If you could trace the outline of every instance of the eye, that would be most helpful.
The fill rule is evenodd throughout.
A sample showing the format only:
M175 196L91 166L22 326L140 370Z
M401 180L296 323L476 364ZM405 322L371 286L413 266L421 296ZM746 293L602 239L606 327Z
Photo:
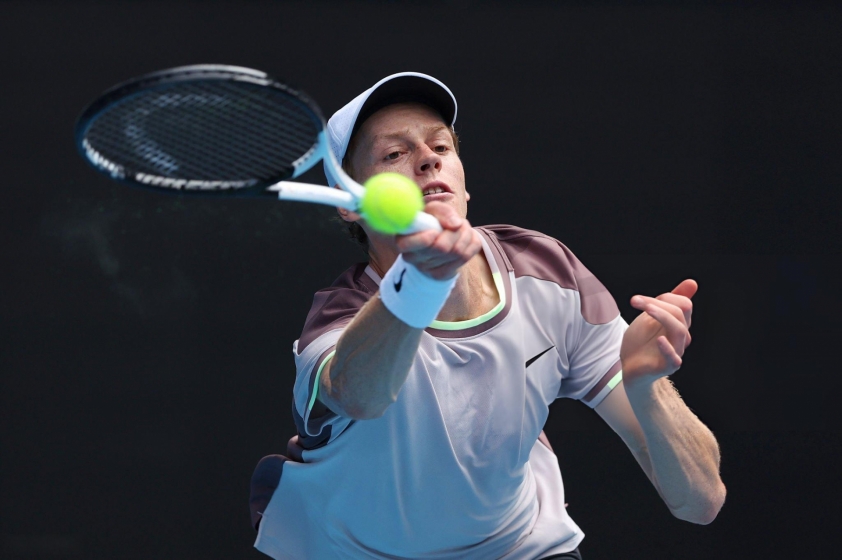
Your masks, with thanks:
M437 153L442 154L447 152L448 148L448 146L444 145L439 145L434 148L436 152Z
M394 160L399 159L397 158L401 156L399 151L393 151L395 152L390 152L386 157L386 159L390 160Z

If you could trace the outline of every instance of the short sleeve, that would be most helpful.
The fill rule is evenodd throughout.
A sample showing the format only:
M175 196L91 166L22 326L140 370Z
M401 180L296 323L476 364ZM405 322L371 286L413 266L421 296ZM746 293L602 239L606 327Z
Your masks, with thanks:
M578 297L578 302L571 331L574 335L573 344L568 348L569 358L569 372L560 389L558 397L578 399L594 409L622 379L620 351L624 333L628 326L622 317L612 295L604 286L566 247L562 246L566 260L570 261Z
M314 449L328 443L337 436L352 423L351 419L329 412L316 417L311 416L318 392L320 374L333 355L335 347L343 331L362 307L376 291L377 286L364 271L364 265L358 265L348 270L329 288L316 293L301 336L293 345L293 352L296 368L296 380L294 385L292 413L299 433L300 444L306 449Z
M334 353L336 344L343 330L334 330L325 333L306 347L299 353L299 341L294 342L293 351L296 364L296 379L293 391L293 416L299 433L300 443L305 449L313 449L328 443L350 425L351 419L339 415L330 411L318 417L312 417L311 413L318 394L318 382L322 371Z
M628 325L619 314L608 323L593 325L579 317L578 340L569 358L570 366L567 378L562 382L558 398L574 398L594 409L610 392L618 384L622 377L620 357L620 349L623 335Z

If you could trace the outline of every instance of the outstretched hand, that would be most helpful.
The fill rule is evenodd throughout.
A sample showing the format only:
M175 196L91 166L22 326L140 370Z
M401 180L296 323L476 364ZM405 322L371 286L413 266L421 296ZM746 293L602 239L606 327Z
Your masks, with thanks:
M683 281L669 293L661 294L655 298L637 295L631 298L631 305L635 308L643 311L631 324L624 335L621 348L621 357L623 373L623 381L626 386L642 381L652 382L659 378L672 374L681 366L684 352L692 340L689 332L693 305L691 299L698 289L698 285L694 280L688 279Z
M441 202L432 202L427 204L424 211L436 217L442 226L441 233L429 230L407 235L400 235L396 237L397 246L405 261L410 262L423 273L433 278L440 280L451 278L456 275L459 269L481 250L482 242L479 235L471 226L467 219L460 216L454 208Z

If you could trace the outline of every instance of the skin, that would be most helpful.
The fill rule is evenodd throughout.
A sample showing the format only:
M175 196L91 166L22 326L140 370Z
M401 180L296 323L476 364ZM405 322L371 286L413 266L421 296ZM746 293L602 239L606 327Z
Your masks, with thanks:
M714 436L687 407L667 377L681 366L683 353L691 341L692 298L698 287L694 280L685 280L670 292L654 297L635 295L630 304L642 312L630 325L624 336L621 349L623 381L594 409L622 438L672 513L678 518L701 524L711 523L723 505L726 491L719 475L720 452ZM339 209L342 219L358 221L370 237L370 264L382 277L400 254L431 278L444 279L459 274L458 281L437 319L447 321L470 320L492 309L499 300L478 234L466 220L468 200L463 167L444 123L435 111L420 104L395 104L374 113L360 128L350 160L351 175L361 182L378 172L393 171L413 179L422 189L435 180L446 186L447 194L425 197L425 211L439 218L443 232L428 231L404 236L383 236L371 230L357 214ZM411 367L423 330L407 326L383 306L379 298L371 298L339 338L334 356L321 375L318 402L312 414L316 417L328 409L358 420L380 417L396 399Z

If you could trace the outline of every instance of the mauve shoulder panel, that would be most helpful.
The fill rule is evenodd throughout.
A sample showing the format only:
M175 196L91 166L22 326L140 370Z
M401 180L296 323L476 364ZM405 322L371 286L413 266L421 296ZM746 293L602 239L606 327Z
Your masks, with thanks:
M508 225L483 226L486 231L493 233L513 266L515 277L527 276L556 283L563 288L579 291L583 318L590 324L606 324L618 316L619 310L613 297L601 283L578 259L566 246L554 238L538 232Z
M330 287L318 291L314 296L313 303L307 317L298 345L299 354L313 341L326 332L342 327L349 323L360 309L377 292L377 286L364 272L366 263L359 263L345 271Z

